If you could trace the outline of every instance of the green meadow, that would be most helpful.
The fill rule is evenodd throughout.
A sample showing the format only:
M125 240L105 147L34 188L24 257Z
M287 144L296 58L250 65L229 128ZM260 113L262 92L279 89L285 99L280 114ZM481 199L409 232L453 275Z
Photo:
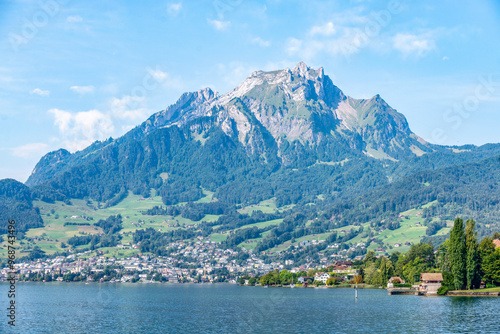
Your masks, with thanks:
M144 198L129 192L128 196L115 206L106 208L102 208L100 203L82 200L72 200L70 205L60 202L50 203L35 201L34 205L39 208L45 224L43 228L30 229L25 235L27 239L21 241L18 251L18 257L27 254L34 246L38 246L49 255L66 250L68 239L74 236L103 233L102 228L93 225L101 219L105 219L112 215L121 214L123 221L123 229L119 232L122 236L121 243L125 245L131 244L133 232L139 229L152 228L163 232L180 228L195 227L203 221L213 222L218 219L219 215L205 215L202 220L196 222L180 216L156 216L144 215L143 212L154 207L163 205L161 197L156 195L153 190L151 198ZM426 226L423 226L422 209L435 203L431 202L425 206L400 213L401 225L398 229L392 230L385 229L374 233L374 237L383 241L386 252L399 251L403 252L408 250L410 246L405 246L404 242L417 243L425 236ZM304 236L284 243L266 251L272 253L284 251L292 246L297 246L301 241L324 240L333 232L337 233L338 237L343 237L350 229L359 230L362 226L364 231L346 243L353 245L368 241L367 231L370 227L369 222L360 226L350 225L330 230L328 233ZM255 211L259 210L265 213L287 210L293 206L277 207L275 199L271 198L254 205L250 205L237 210L243 214L251 214ZM122 257L137 253L139 251L114 247L101 250L108 256ZM277 219L238 227L233 231L254 227L261 228L278 226L284 219ZM254 249L260 240L266 237L272 230L262 233L261 237L244 241L239 246L248 249ZM210 235L210 240L218 243L224 241L232 231L220 232L214 227L215 232ZM201 203L207 203L213 200L213 193L203 189L205 197L197 201ZM440 230L436 235L444 235L449 233L452 222L448 222L448 226ZM6 240L0 243L0 254L6 255ZM372 242L368 249L375 250L381 246ZM79 246L80 249L87 246Z

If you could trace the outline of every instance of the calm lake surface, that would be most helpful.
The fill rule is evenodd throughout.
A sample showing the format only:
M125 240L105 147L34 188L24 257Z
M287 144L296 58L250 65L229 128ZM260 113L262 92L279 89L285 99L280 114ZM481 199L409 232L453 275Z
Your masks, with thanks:
M8 284L0 284L0 306L3 311L0 326L1 333L322 333L500 333L500 323L498 319L500 308L500 298L389 296L385 290L359 290L356 301L353 289L274 288L242 287L227 284L209 285L179 284L143 284L17 283L16 308L16 329L7 324Z

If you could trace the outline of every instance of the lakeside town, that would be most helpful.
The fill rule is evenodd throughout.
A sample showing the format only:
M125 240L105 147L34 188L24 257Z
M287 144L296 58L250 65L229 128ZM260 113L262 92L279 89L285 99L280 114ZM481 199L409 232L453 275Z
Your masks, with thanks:
M288 267L293 274L317 268L329 268L326 264L318 266L312 262L293 268L293 260L267 263L250 250L242 249L238 251L218 248L218 243L207 240L198 240L194 242L180 241L170 243L168 247L172 251L169 257L155 256L139 253L130 257L122 258L106 255L101 250L93 251L88 250L80 253L41 259L35 261L18 263L14 265L19 280L50 281L142 282L199 283L205 283L224 282L235 283L239 276L246 275L256 278L274 270L282 270ZM357 271L352 268L352 261L338 261L343 264L341 268L337 268L339 274L344 274L345 279L356 275ZM7 267L0 270L0 280L6 280L11 270ZM119 245L124 249L136 249L140 247L136 244L127 246ZM322 258L322 263L328 260Z
M241 249L236 250L219 248L219 243L201 238L194 241L179 241L170 243L167 247L170 256L154 256L144 252L121 258L106 254L101 250L88 250L75 254L38 259L34 261L18 263L0 270L0 281L10 281L14 273L16 281L61 282L160 283L229 283L245 285L304 287L352 287L353 285L362 287L387 288L390 294L414 294L429 295L446 294L456 282L452 272L443 272L439 269L451 265L450 257L453 253L449 240L435 251L431 244L422 243L412 246L407 254L395 252L387 257L369 250L365 255L350 259L334 253L328 258L320 258L321 264L311 262L294 267L294 260L275 261L267 263L251 250ZM495 277L499 271L497 258L500 253L500 240L497 233L492 237L485 238L480 244L475 242L477 260L471 281L464 281L468 288L479 289L491 288L473 295L499 295ZM139 244L119 245L125 249L138 250ZM458 233L463 232L463 224L458 218L455 223ZM463 261L464 252L459 259L452 261ZM456 287L462 287L464 283L460 282ZM487 282L491 278L491 284Z

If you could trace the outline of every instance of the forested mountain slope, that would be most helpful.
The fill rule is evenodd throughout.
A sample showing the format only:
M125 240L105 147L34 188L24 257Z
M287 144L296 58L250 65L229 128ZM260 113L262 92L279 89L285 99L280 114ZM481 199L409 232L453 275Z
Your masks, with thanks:
M400 212L432 202L432 207L425 210L430 222L445 221L461 214L476 218L481 232L497 225L499 192L498 161L500 145L449 147L430 144L411 131L406 118L378 95L368 99L355 99L344 94L320 68L315 70L300 62L295 68L268 72L257 71L228 93L221 95L208 88L183 94L176 103L156 113L120 138L96 142L80 152L71 153L63 149L49 153L38 162L24 187L6 179L0 183L0 199L3 206L2 215L15 213L20 217L25 217L26 227L42 226L42 219L30 201L37 200L47 203L63 202L70 207L73 200L83 200L98 208L113 208L131 193L144 197L160 196L165 207L150 211L151 215L174 213L199 222L207 215L216 215L217 219L202 222L198 228L178 235L203 235L281 219L280 227L267 227L247 232L234 231L234 239L228 238L227 245L267 233L276 240L261 244L260 249L288 241L280 236L297 231L296 236L317 233L330 233L341 226L369 224L373 228L398 228ZM264 201L272 201L278 210L271 215L251 217L236 211ZM193 203L209 198L210 203Z

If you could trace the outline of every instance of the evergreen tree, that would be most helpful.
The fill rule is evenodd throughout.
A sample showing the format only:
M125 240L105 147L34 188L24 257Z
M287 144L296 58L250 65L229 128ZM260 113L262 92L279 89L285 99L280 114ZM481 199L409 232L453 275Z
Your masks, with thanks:
M475 221L472 219L468 219L466 223L465 231L466 251L466 280L467 288L470 289L478 286L478 283L480 283L479 272L479 261L478 244L476 236L478 232L474 232L475 226Z
M495 250L495 246L491 237L487 237L483 239L479 245L480 266L481 268L481 276L485 276L485 263L488 256L492 254Z
M449 254L449 259L451 270L453 277L453 284L455 289L457 290L461 289L464 285L465 281L466 267L466 252L465 237L464 230L463 219L457 218L454 223L454 225L450 233Z

